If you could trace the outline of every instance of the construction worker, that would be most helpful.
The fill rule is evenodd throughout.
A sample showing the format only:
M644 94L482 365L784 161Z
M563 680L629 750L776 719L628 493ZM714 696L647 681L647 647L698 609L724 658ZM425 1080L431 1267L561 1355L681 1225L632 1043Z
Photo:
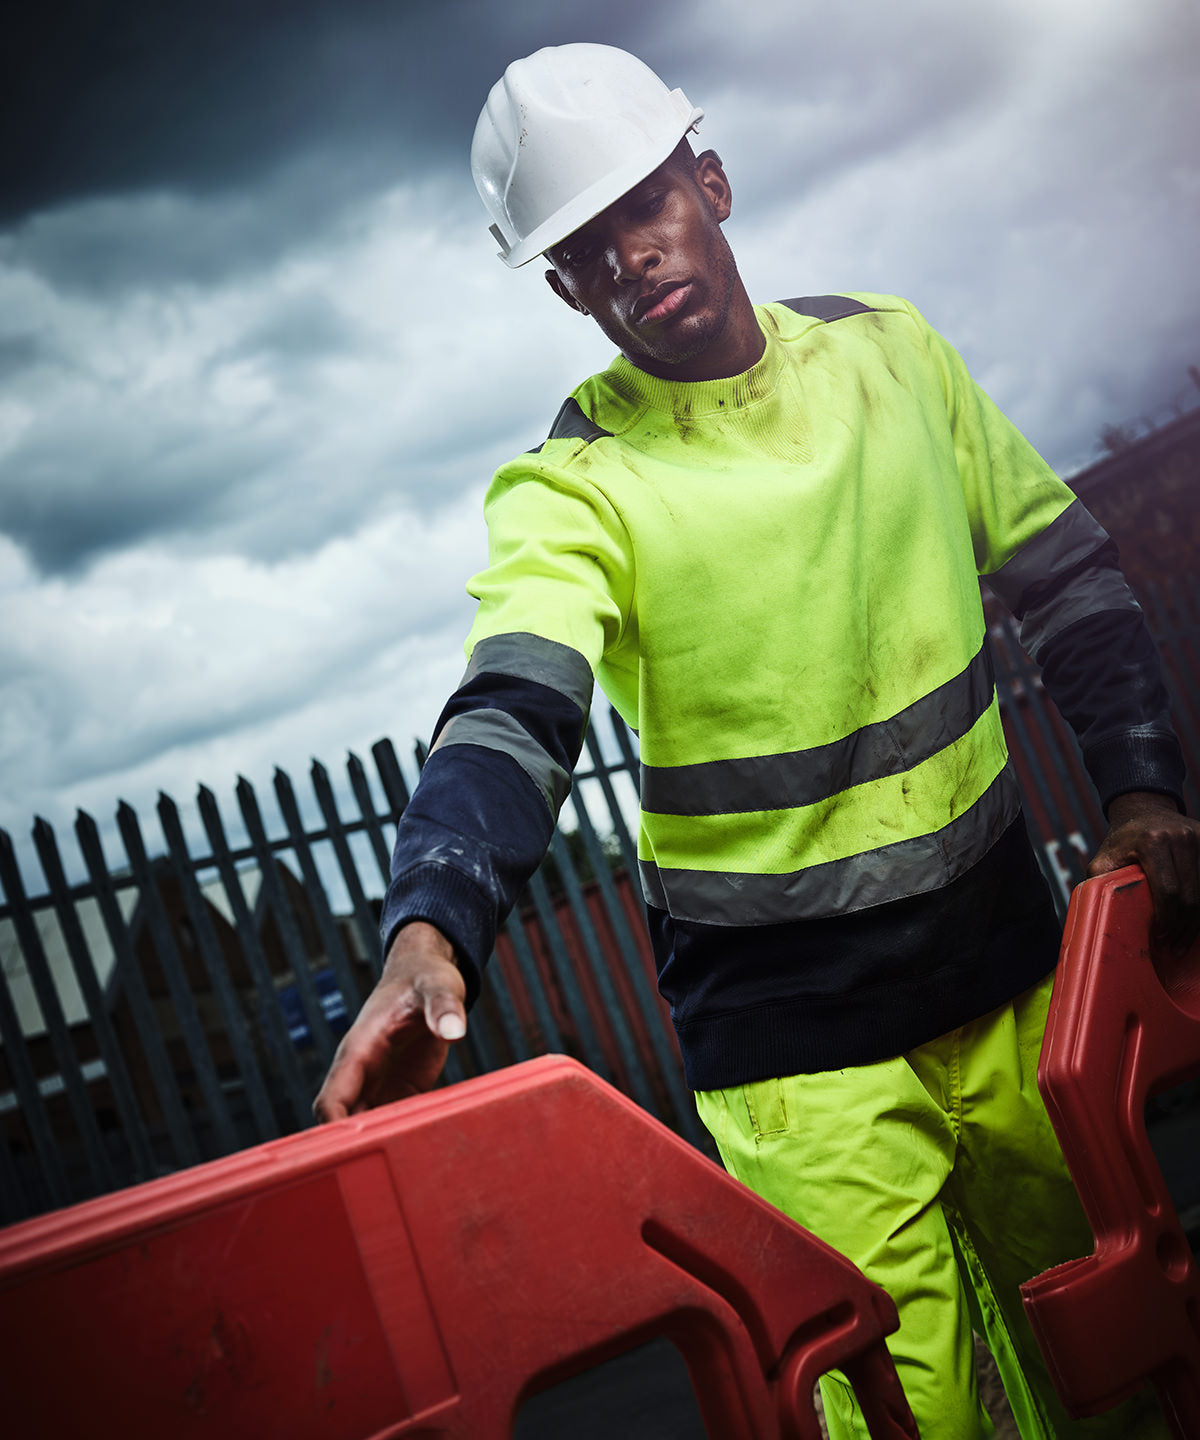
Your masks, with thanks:
M992 1434L974 1380L972 1327L991 1345L1024 1436L1165 1434L1157 1413L1134 1401L1108 1417L1072 1426L1052 1392L1016 1295L1019 1282L1092 1244L1036 1088L1035 1070L1060 934L1019 810L993 688L978 581L983 574L1022 620L1022 638L1076 732L1111 826L1090 873L1137 861L1146 871L1163 933L1183 944L1200 924L1199 827L1181 814L1182 762L1152 645L1105 534L969 377L959 356L906 301L871 293L751 304L723 232L732 192L718 156L688 142L702 113L632 56L602 45L550 47L511 65L491 93L474 135L473 169L507 265L547 256L550 289L601 328L620 354L567 399L545 444L499 469L487 496L490 563L469 585L479 602L464 680L441 714L430 758L399 828L383 916L385 972L338 1051L314 1110L325 1121L430 1087L464 1028L498 924L544 853L582 743L594 678L640 737L643 770L638 854L662 992L670 1003L690 1087L730 1171L845 1254L892 1293L902 1318L891 1348L923 1436L959 1440ZM832 1436L865 1435L852 1390L836 1374L821 1381Z

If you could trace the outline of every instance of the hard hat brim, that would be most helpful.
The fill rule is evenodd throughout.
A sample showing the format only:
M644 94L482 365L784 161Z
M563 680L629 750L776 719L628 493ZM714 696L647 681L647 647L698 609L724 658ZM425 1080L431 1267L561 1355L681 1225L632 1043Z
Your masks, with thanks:
M679 142L703 117L703 109L691 108L688 120L667 143L650 146L575 197L540 226L508 249L499 250L498 255L510 268L519 268L560 243L647 177L669 157Z

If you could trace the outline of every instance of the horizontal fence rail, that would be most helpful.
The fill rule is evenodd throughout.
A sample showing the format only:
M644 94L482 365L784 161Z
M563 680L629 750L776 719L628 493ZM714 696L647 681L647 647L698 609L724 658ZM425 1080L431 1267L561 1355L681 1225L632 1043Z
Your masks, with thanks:
M41 879L27 886L10 835L0 833L0 1218L7 1222L147 1179L311 1125L311 1101L339 1040L380 973L378 923L397 818L409 800L408 783L390 740L373 745L369 765L352 753L339 775L314 760L304 787L277 769L267 796L242 779L224 810L211 790L201 786L193 813L160 796L154 833L123 803L106 837L92 817L79 811L70 847L40 818L31 833ZM611 711L595 715L569 801L547 857L502 928L466 1038L451 1051L444 1084L555 1050L573 1055L711 1154L685 1084L669 1013L658 994L638 883L634 837L639 772L634 738ZM1061 913L1105 825L1072 735L1050 703L1007 615L989 608L989 637L1006 733L1038 853ZM1189 762L1188 803L1200 811L1200 588L1193 581L1142 597L1163 655L1178 729Z

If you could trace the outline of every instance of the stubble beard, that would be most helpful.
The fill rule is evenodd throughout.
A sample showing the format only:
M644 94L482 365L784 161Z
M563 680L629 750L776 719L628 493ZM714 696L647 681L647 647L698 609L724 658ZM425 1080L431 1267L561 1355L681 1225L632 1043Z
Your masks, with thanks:
M637 334L637 346L631 346L627 335L616 342L635 366L641 357L661 366L685 365L704 353L723 333L727 324L737 273L735 261L722 230L717 225L706 249L707 290L713 298L705 314L684 316L676 325L669 325L657 334Z

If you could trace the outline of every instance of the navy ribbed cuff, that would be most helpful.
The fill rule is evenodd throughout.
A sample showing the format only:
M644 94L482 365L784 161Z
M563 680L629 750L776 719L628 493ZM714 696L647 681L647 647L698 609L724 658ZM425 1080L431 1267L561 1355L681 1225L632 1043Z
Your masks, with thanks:
M1182 793L1185 768L1180 746L1176 737L1168 731L1145 729L1125 732L1101 740L1085 748L1084 759L1106 814L1110 804L1118 795L1135 791L1162 793L1173 798L1181 811L1185 809Z
M385 958L397 931L405 924L422 920L440 930L454 946L456 961L466 983L466 1005L469 1010L480 993L482 969L493 947L498 921L495 905L473 881L456 869L438 862L426 862L414 866L392 880L381 915L381 934Z

